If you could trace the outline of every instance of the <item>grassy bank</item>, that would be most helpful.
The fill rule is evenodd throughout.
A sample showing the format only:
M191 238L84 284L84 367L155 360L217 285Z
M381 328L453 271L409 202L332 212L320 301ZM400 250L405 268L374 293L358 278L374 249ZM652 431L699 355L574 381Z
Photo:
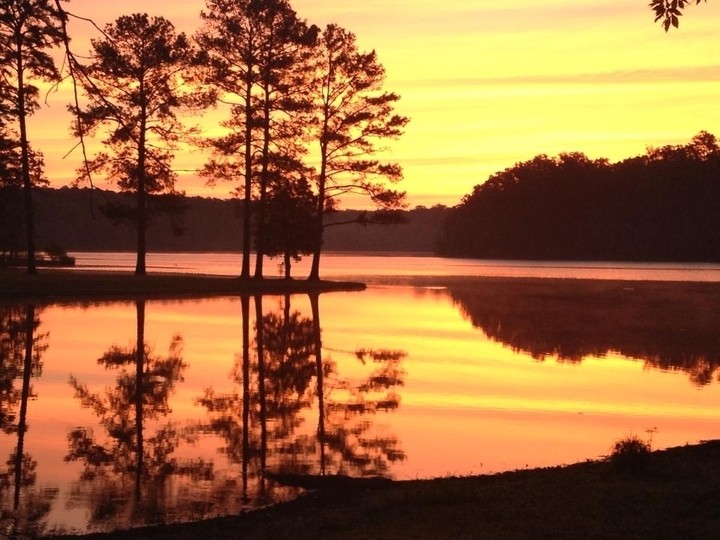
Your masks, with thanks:
M717 538L720 530L720 440L697 445L680 447L652 453L642 468L622 470L608 461L589 462L563 467L519 471L488 476L395 482L374 487L341 485L335 488L314 491L293 502L239 516L216 519L197 523L144 528L104 535L92 535L85 538L176 540L199 538L294 539L443 539L447 538L478 539L686 539Z
M197 296L311 293L318 292L361 290L365 288L361 283L326 281L285 280L281 279L243 280L233 277L180 274L159 274L143 276L122 273L51 270L46 269L33 276L20 271L7 270L0 272L0 301L52 301L130 299L139 297L174 298Z

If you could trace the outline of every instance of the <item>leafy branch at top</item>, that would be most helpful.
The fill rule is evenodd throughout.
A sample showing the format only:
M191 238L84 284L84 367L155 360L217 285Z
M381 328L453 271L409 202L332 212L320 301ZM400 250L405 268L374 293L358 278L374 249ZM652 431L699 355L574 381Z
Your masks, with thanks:
M651 0L650 7L656 13L655 22L662 20L662 25L666 33L671 26L678 28L679 24L679 18L682 14L682 12L689 4L693 4L697 5L708 0Z

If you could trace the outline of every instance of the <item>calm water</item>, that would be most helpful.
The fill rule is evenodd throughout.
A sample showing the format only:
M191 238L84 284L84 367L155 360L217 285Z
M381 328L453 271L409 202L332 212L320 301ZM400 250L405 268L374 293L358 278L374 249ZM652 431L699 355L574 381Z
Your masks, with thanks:
M371 284L364 292L306 295L55 305L0 305L0 464L0 530L35 536L64 530L91 531L173 521L184 521L237 512L297 496L297 492L263 478L262 471L317 474L382 475L398 479L479 473L570 463L606 455L615 439L632 434L651 439L655 449L720 437L720 385L716 384L720 352L720 268L705 265L668 267L631 265L477 264L426 257L342 257L327 257L324 276L366 276ZM434 286L389 285L382 276L427 276L536 275L586 276L639 280L626 283L574 280L549 287L542 282L457 280ZM230 275L236 273L237 255L152 255L151 269ZM79 267L125 268L133 263L132 255L77 254Z
M431 256L398 256L367 254L361 256L338 253L330 253L323 256L321 266L321 276L329 278L401 276L477 276L602 279L720 282L720 265L714 264L584 262L512 261L481 261L470 259L450 259ZM241 255L232 253L150 253L147 261L148 271L224 275L240 275ZM133 271L135 263L134 253L72 253L76 258L77 269ZM305 259L293 265L293 275L300 278L308 275L311 260ZM279 264L272 260L265 263L265 275L269 277L282 275Z

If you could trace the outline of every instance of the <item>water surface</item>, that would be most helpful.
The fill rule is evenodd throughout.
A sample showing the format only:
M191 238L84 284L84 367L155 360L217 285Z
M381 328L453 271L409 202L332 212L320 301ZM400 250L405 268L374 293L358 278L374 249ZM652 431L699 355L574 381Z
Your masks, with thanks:
M604 456L616 439L635 433L658 449L720 436L718 366L720 359L720 284L694 279L719 271L710 267L631 268L653 277L659 272L687 272L689 279L626 281L458 279L430 287L398 284L382 276L440 275L435 258L339 258L328 261L328 272L356 276L364 271L371 285L363 292L307 295L50 305L0 305L1 354L0 395L0 501L2 529L32 536L62 530L91 531L174 521L185 521L242 511L297 496L297 492L263 478L262 471L317 474L380 475L400 479L472 474L569 463ZM218 273L222 263L229 273L231 259L210 254L204 262L167 257L163 266ZM120 267L129 257L96 255L96 265ZM461 262L460 269L445 267L446 276L470 275Z
M649 263L615 262L521 261L461 259L399 254L351 254L330 252L321 256L321 278L380 278L390 276L455 276L599 279L720 282L720 265L708 263ZM147 262L148 271L221 275L240 275L241 255L237 253L149 253ZM77 270L107 270L130 271L134 270L135 258L134 253L71 253L77 260ZM309 274L311 260L307 258L292 266L292 275L302 279ZM265 262L265 275L270 277L283 275L277 259Z

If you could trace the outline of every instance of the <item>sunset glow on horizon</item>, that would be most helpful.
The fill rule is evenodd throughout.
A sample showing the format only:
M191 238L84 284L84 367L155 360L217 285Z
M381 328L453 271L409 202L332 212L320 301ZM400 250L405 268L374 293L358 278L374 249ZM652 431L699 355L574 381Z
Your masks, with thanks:
M402 139L388 143L388 158L403 165L405 178L397 188L408 192L408 206L442 204L451 206L494 173L543 153L582 152L593 158L605 157L613 161L645 153L646 147L686 143L702 129L720 136L720 49L717 45L720 1L688 7L678 29L665 33L644 0L520 0L503 4L465 0L454 0L440 4L428 1L370 1L353 5L325 1L295 0L290 2L300 17L321 27L334 21L356 34L361 50L375 49L387 73L385 89L402 96L396 111L412 119ZM82 156L77 148L70 153L75 143L69 133L66 106L71 100L70 87L66 85L47 96L47 104L31 118L30 141L45 154L46 174L54 188L71 184ZM199 24L199 13L204 7L204 0L109 3L73 0L65 6L71 13L91 19L101 27L122 15L141 12L168 17L180 31L192 34ZM223 182L211 189L191 171L201 168L207 158L200 151L178 153L175 165L180 172L176 188L189 194L227 198L235 186ZM70 27L75 53L86 55L94 28L86 22L73 21ZM216 111L187 121L210 131L221 117ZM343 207L358 207L366 202L347 199Z

